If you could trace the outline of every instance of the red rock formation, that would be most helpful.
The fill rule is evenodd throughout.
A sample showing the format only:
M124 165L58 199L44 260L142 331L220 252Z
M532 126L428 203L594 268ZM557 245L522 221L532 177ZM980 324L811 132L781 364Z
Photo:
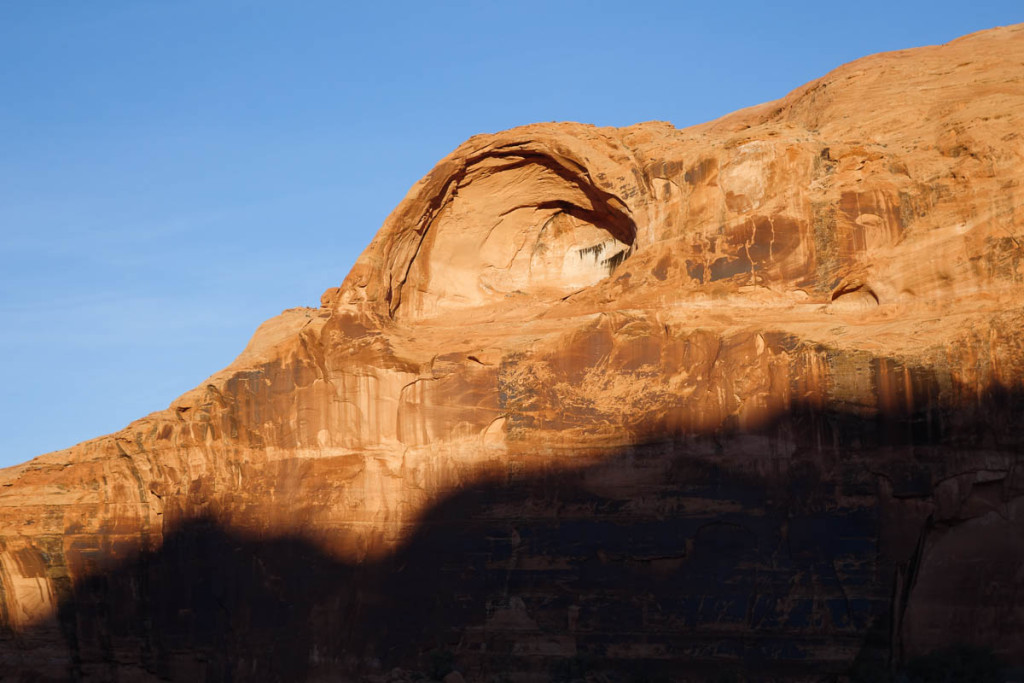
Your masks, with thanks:
M172 404L119 432L0 471L0 664L29 680L203 678L285 680L382 675L394 666L428 669L432 652L449 652L470 680L514 672L541 680L591 668L695 679L729 670L792 680L896 668L912 657L960 643L988 648L1010 665L1024 666L1024 441L1018 426L1024 414L1024 25L983 32L940 46L876 55L846 65L782 98L685 131L660 122L606 130L577 124L540 124L472 138L439 163L400 203L339 289L327 290L320 309L292 309L263 325L236 362Z

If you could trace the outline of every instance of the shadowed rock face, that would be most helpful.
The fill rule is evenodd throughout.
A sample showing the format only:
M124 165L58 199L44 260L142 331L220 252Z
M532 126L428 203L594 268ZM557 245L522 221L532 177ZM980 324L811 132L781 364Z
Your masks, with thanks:
M326 291L320 309L292 309L263 325L236 362L175 402L116 433L0 471L0 666L14 680L290 680L377 677L396 667L428 671L432 652L449 651L467 677L542 681L591 671L695 681L732 673L754 680L827 680L865 667L885 671L914 656L959 643L989 648L1010 665L1024 666L1024 436L1024 265L1024 26L975 34L943 46L872 56L843 67L779 100L683 131L658 122L611 130L567 123L530 126L467 140L410 191L340 287Z

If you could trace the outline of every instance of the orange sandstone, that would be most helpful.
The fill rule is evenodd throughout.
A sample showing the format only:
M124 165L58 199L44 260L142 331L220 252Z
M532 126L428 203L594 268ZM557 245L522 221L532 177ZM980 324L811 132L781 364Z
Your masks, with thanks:
M847 674L859 667L896 668L912 657L960 643L987 647L1009 664L1024 665L1024 476L1020 424L1024 408L1024 25L970 35L946 45L875 55L842 67L778 100L682 131L657 121L614 130L577 124L538 124L469 139L412 188L340 286L325 292L320 309L292 309L262 325L237 361L170 405L118 432L0 471L0 664L30 680L148 680L191 677L279 680L386 677L393 667L425 668L431 651L449 649L468 681L507 672L538 681L584 654L598 669L659 671L686 681L728 668L789 680Z

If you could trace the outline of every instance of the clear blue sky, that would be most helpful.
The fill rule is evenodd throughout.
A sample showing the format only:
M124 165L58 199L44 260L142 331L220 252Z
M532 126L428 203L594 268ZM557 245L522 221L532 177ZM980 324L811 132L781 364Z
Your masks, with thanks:
M1024 21L1021 0L958 2L600 2L348 3L342 2L10 0L0 10L0 467L118 429L137 417L159 409L234 359L259 323L288 307L317 305L321 291L338 284L393 206L436 161L469 136L537 121L570 120L618 126L656 118L686 127L779 96L841 64L869 53L939 43L984 28Z

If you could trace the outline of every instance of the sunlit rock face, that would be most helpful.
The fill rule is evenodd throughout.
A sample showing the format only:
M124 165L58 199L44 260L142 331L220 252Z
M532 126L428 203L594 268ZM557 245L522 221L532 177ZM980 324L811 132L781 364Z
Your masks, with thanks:
M543 124L472 138L439 163L398 206L340 287L326 291L319 309L292 309L263 325L236 362L172 404L116 433L0 471L0 666L17 680L387 680L455 665L469 680L558 680L592 674L694 680L734 674L749 680L819 680L854 674L873 681L918 656L961 644L984 648L1010 665L1024 666L1024 436L1024 189L1024 26L985 31L942 46L872 56L847 65L779 100L683 131L661 122L607 130L576 124Z
M635 227L622 200L596 186L575 162L549 150L524 144L488 151L465 161L465 166L449 179L440 199L422 216L420 240L403 276L395 285L396 317L403 320L428 318L452 311L490 305L552 303L603 280L628 256L635 237Z

